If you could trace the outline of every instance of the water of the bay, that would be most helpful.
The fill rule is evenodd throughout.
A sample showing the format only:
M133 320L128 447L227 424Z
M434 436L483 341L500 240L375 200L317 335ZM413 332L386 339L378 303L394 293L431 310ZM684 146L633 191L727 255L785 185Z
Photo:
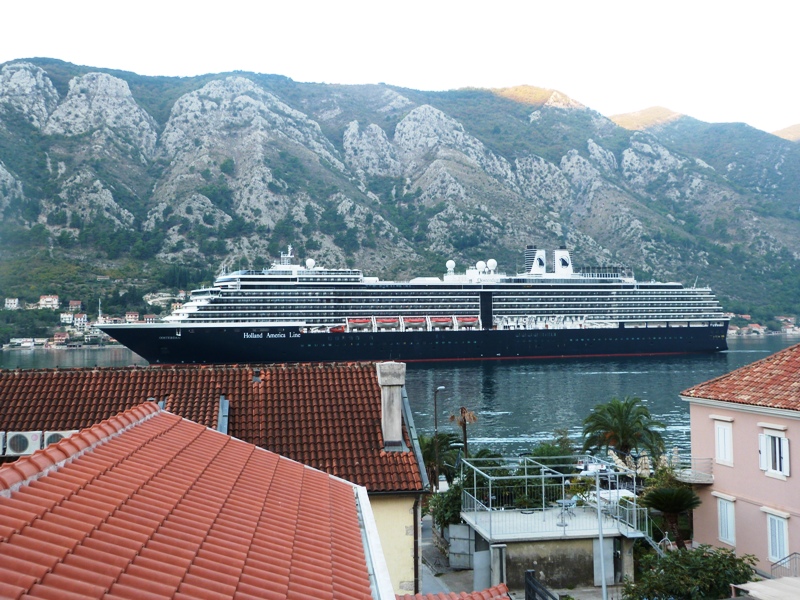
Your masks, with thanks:
M487 446L505 455L526 451L538 442L552 438L556 429L567 429L575 441L579 441L583 420L593 407L614 397L637 396L643 399L653 415L667 425L665 435L669 447L675 446L689 450L689 406L678 397L681 391L744 366L800 341L800 339L782 336L750 336L729 338L729 351L715 354L661 357L570 359L527 361L408 364L406 385L415 423L419 432L429 435L434 431L433 392L437 386L446 386L437 396L439 432L461 433L448 418L464 406L476 414L479 420L468 425L470 448ZM56 368L143 365L148 363L122 346L99 349L37 350L13 350L0 352L0 367L7 369Z
M735 337L729 340L729 350L723 353L661 357L570 359L425 365L409 364L407 378L407 389L417 430L425 434L433 434L433 392L437 386L446 386L437 396L439 432L461 433L449 419L462 405L474 412L479 420L468 425L470 452L485 445L502 454L514 454L527 451L537 443L553 439L556 429L566 429L576 443L582 439L582 421L596 404L606 402L614 397L635 396L642 398L654 417L667 424L664 436L668 446L689 450L689 405L678 396L682 391L756 361L800 341L797 337L775 336Z

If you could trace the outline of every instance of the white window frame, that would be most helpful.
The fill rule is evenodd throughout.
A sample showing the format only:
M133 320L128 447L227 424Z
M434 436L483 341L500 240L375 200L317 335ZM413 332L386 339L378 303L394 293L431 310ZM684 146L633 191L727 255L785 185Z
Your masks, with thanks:
M726 495L718 494L713 494L717 496L718 522L718 540L734 547L736 543L735 526L735 506L734 504L735 498Z
M732 424L730 421L714 420L715 430L715 462L722 465L733 466L733 452L732 429Z
M777 511L768 511L763 508L761 509L767 513L767 537L768 561L773 562L780 561L788 556L788 518L772 513Z
M759 434L759 466L761 470L765 472L767 476L785 480L790 475L789 440L786 436L785 431L781 429L775 429L764 427L764 433Z

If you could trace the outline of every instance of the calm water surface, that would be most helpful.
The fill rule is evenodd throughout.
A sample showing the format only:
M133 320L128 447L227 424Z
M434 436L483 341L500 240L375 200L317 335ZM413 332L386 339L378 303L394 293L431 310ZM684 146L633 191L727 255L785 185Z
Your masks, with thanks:
M441 384L447 388L438 395L439 431L461 433L448 418L463 406L477 413L478 421L468 426L469 440L478 446L485 445L504 453L518 453L543 440L550 439L555 429L566 428L575 439L580 438L581 422L595 404L608 401L611 397L641 396L654 416L667 424L666 438L670 446L689 447L689 407L678 397L681 391L755 361L800 341L800 339L780 336L729 339L729 350L723 353L669 357L612 359L587 359L429 364L409 364L407 374L407 388L416 426L424 435L433 433L433 390ZM0 352L0 368L36 368L147 365L142 358L122 347L99 349L49 350L17 350Z
M595 405L616 397L637 396L643 399L653 415L667 425L665 436L668 445L689 449L689 405L678 397L681 391L763 358L800 340L783 336L729 339L729 350L723 353L666 357L647 357L616 359L569 359L543 361L464 363L445 365L408 365L407 389L417 429L426 434L433 433L433 390L441 384L447 388L438 394L438 431L461 433L448 418L464 406L476 413L478 421L468 426L469 440L477 446L489 446L499 452L511 454L525 451L538 442L552 439L555 429L566 428L574 439L581 439L582 421Z

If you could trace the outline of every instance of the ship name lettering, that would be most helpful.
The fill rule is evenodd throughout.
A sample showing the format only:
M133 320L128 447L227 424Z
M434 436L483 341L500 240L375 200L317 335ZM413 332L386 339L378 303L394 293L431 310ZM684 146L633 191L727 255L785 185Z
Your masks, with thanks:
M245 332L243 335L244 339L259 339L263 338L263 333L254 333Z

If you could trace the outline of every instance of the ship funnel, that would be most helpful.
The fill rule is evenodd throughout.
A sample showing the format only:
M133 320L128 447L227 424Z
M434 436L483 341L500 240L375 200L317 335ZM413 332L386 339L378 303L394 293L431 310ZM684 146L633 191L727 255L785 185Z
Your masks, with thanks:
M546 271L546 252L543 250L537 250L535 246L528 245L525 251L525 272L531 274L544 274Z
M569 252L566 248L562 247L561 249L554 251L554 271L556 275L569 276L573 274L573 271L571 259Z

